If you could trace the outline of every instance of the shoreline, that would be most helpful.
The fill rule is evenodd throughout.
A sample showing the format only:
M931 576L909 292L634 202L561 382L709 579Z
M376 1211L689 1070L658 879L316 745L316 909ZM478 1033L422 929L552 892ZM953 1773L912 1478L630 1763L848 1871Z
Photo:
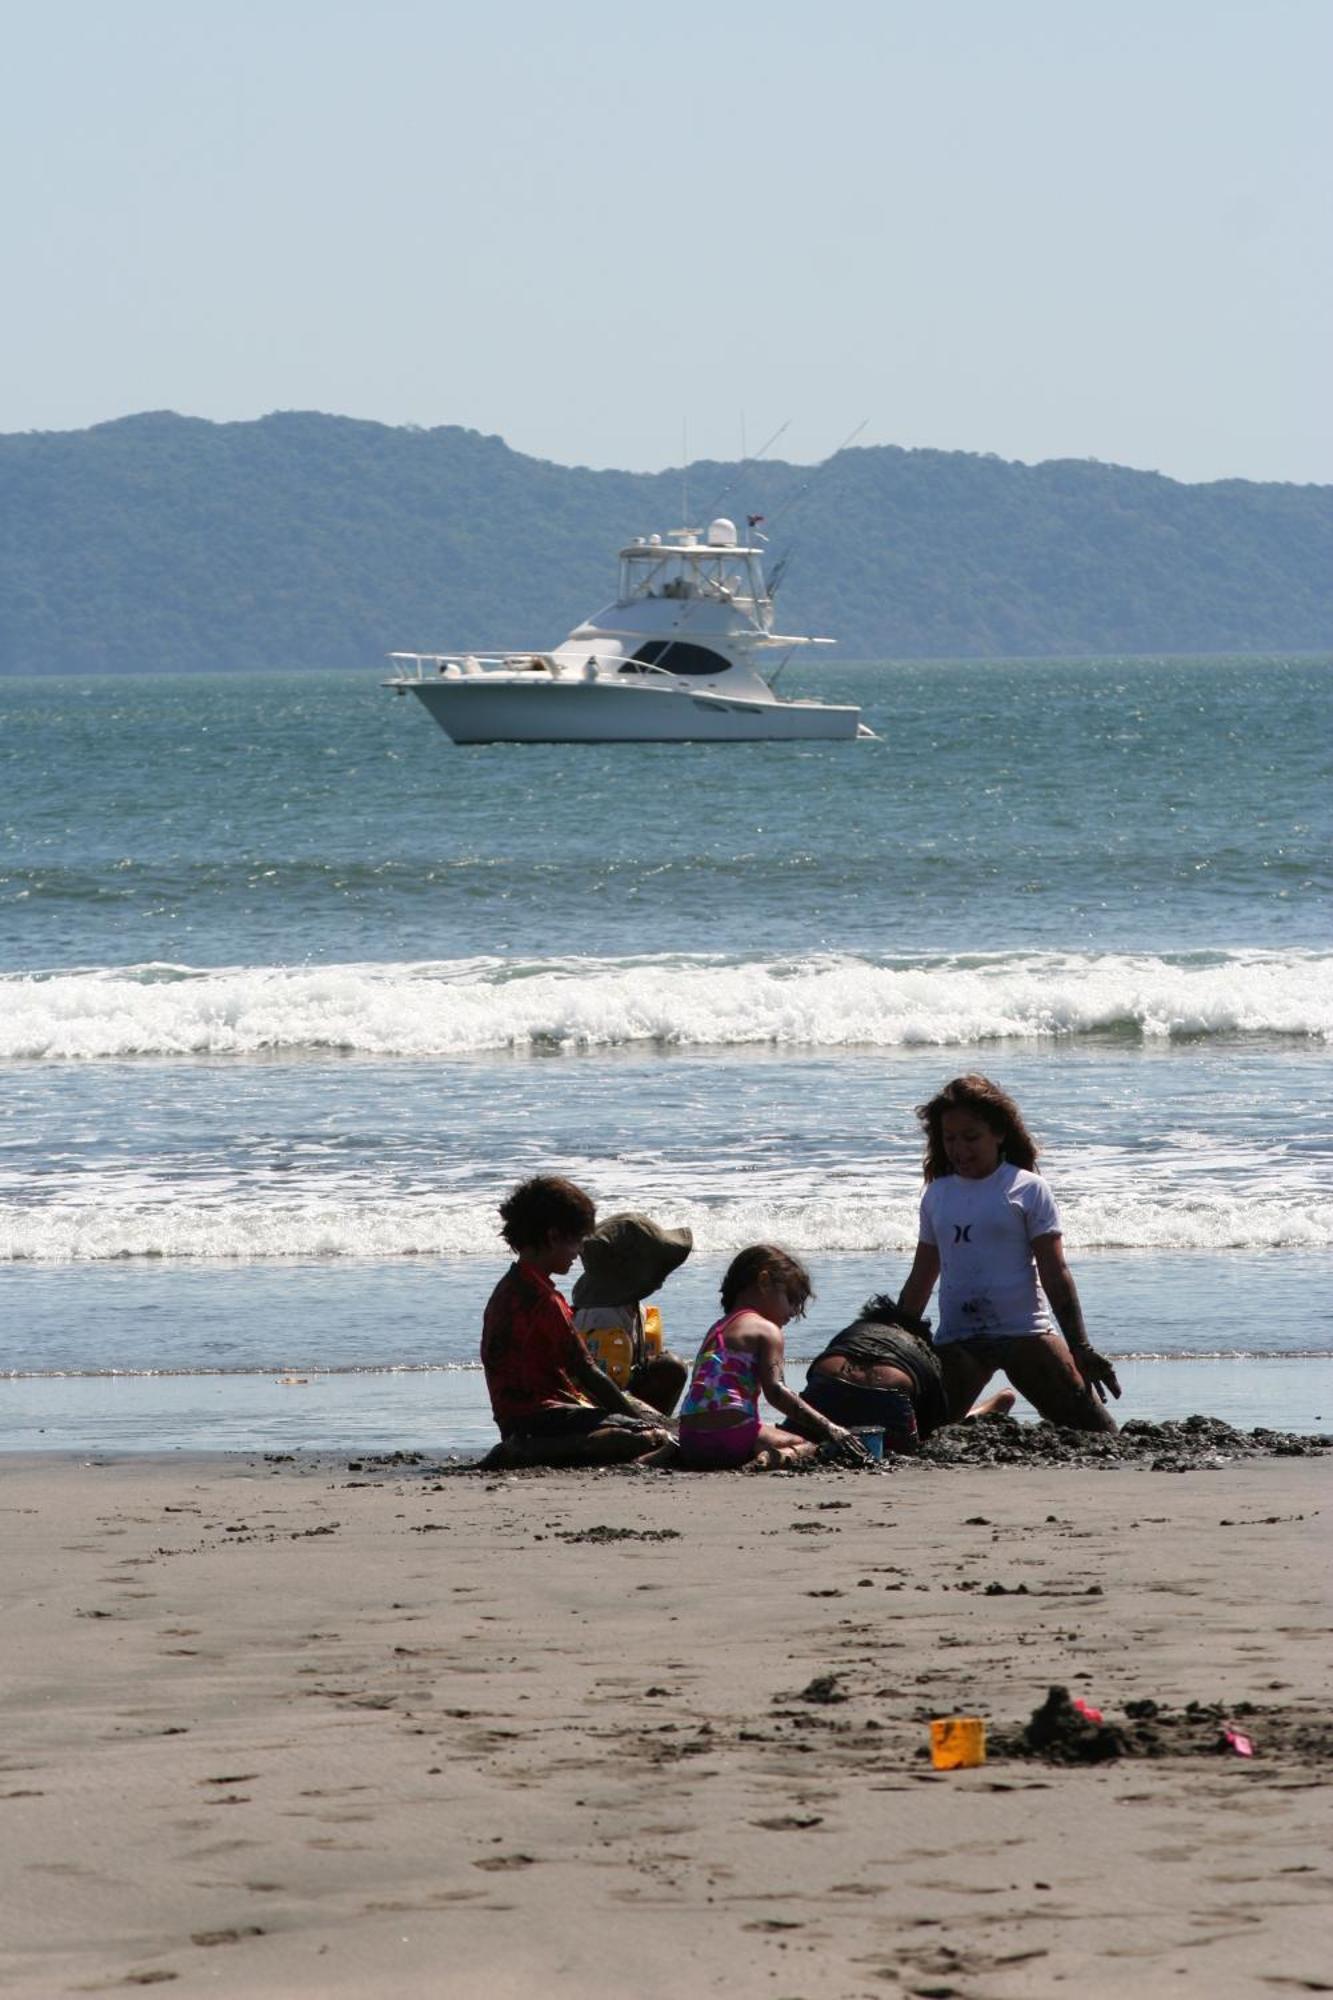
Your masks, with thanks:
M906 1462L890 1474L693 1475L555 1472L441 1477L436 1466L338 1455L157 1456L89 1464L41 1454L5 1454L0 1584L7 1593L4 1900L15 1916L0 1954L0 1982L20 1996L169 1982L179 1994L366 1996L406 1992L660 1998L715 1991L798 2000L936 1989L993 2000L1082 1991L1240 1996L1278 1983L1316 1988L1326 1956L1330 1670L1326 1456L1238 1459L1189 1471ZM998 1734L1022 1724L1055 1684L1121 1719L1127 1702L1220 1704L1253 1739L1256 1755L1157 1755L1072 1767L996 1755L978 1770L936 1774L922 1755L930 1715L982 1713Z
M862 1470L877 1480L921 1472L1009 1468L1058 1470L1206 1472L1228 1465L1297 1458L1333 1458L1333 1434L1326 1430L1296 1432L1255 1425L1245 1431L1201 1412L1175 1419L1124 1418L1115 1433L1086 1433L1060 1429L1032 1416L1011 1414L945 1426L913 1453L889 1455ZM218 1471L243 1466L293 1467L335 1475L343 1471L403 1472L442 1480L475 1473L490 1478L553 1478L560 1469L538 1465L489 1470L485 1461L496 1439L492 1426L479 1446L391 1444L372 1447L345 1441L298 1445L285 1451L247 1445L94 1448L48 1446L14 1449L0 1443L0 1474L45 1466L139 1468L146 1473L159 1466ZM581 1480L634 1471L635 1467L568 1468ZM652 1468L666 1480L709 1478L680 1465ZM807 1465L770 1471L768 1478L807 1478L815 1468Z
M0 1378L0 1454L57 1449L74 1453L302 1450L486 1452L496 1438L480 1368L445 1365L436 1369L288 1370L136 1375L13 1375ZM1333 1355L1206 1361L1118 1362L1125 1394L1114 1410L1119 1421L1179 1421L1202 1410L1244 1431L1259 1427L1333 1437ZM1021 1402L1018 1414L1026 1427L1035 1418ZM797 1361L788 1372L798 1383L804 1372Z

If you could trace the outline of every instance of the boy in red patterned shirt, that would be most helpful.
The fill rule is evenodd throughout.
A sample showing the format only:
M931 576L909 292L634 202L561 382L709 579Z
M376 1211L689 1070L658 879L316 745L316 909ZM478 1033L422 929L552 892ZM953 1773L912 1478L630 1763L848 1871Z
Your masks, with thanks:
M570 1270L595 1222L595 1204L585 1191L563 1177L538 1176L523 1183L501 1204L502 1234L517 1259L497 1285L484 1312L481 1357L501 1446L490 1462L556 1465L599 1465L635 1460L674 1441L659 1412L619 1388L594 1362L573 1324L571 1309L552 1281Z

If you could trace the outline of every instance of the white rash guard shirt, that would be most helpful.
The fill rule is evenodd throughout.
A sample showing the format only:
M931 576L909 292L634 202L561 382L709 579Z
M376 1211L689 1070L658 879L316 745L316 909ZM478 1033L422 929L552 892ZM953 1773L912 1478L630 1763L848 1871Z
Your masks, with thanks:
M1041 1176L1004 1163L982 1181L950 1173L928 1184L921 1201L920 1239L938 1250L941 1267L937 1344L979 1337L1002 1337L1041 1334L1051 1331L1051 1317L1037 1278L1031 1245L1034 1238L1061 1232L1057 1203Z

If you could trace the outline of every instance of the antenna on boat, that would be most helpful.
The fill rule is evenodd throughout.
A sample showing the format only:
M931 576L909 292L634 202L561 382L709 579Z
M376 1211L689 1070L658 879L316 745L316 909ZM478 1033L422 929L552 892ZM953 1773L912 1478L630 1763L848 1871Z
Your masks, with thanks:
M688 528L690 519L689 510L689 466L688 421L684 416L682 422L682 525Z
M810 476L776 509L769 521L776 521L784 513L808 494L811 488L840 454L851 446L868 425L870 418L861 421L836 448L834 453L812 469Z
M759 450L749 457L743 458L730 482L714 499L708 511L710 518L719 512L725 502L735 490L747 469L762 460L790 427L791 419L787 418L774 432Z
M770 527L789 509L805 497L842 451L848 449L866 428L871 419L865 418L853 429L832 454L813 469L810 475L775 511L768 521ZM770 600L775 596L794 554L794 545L789 545L774 563L768 575L767 586Z

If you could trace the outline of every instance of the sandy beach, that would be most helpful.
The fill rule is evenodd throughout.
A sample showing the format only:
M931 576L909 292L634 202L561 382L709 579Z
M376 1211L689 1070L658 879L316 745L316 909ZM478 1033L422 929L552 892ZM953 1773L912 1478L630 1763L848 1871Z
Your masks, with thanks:
M38 1996L166 1985L182 1995L761 1995L777 2000L884 1995L1237 1994L1332 1990L1328 1457L1214 1462L1184 1475L1147 1466L901 1465L880 1476L442 1475L428 1463L352 1461L345 1455L89 1462L17 1455L4 1461L3 1902L0 1991ZM1142 1738L1169 1753L1072 1766L997 1753L977 1770L936 1774L923 1754L931 1715L983 1714L1003 1742L1056 1683L1126 1726L1126 1703L1159 1704ZM1248 1759L1224 1742L1228 1724L1254 1743Z

